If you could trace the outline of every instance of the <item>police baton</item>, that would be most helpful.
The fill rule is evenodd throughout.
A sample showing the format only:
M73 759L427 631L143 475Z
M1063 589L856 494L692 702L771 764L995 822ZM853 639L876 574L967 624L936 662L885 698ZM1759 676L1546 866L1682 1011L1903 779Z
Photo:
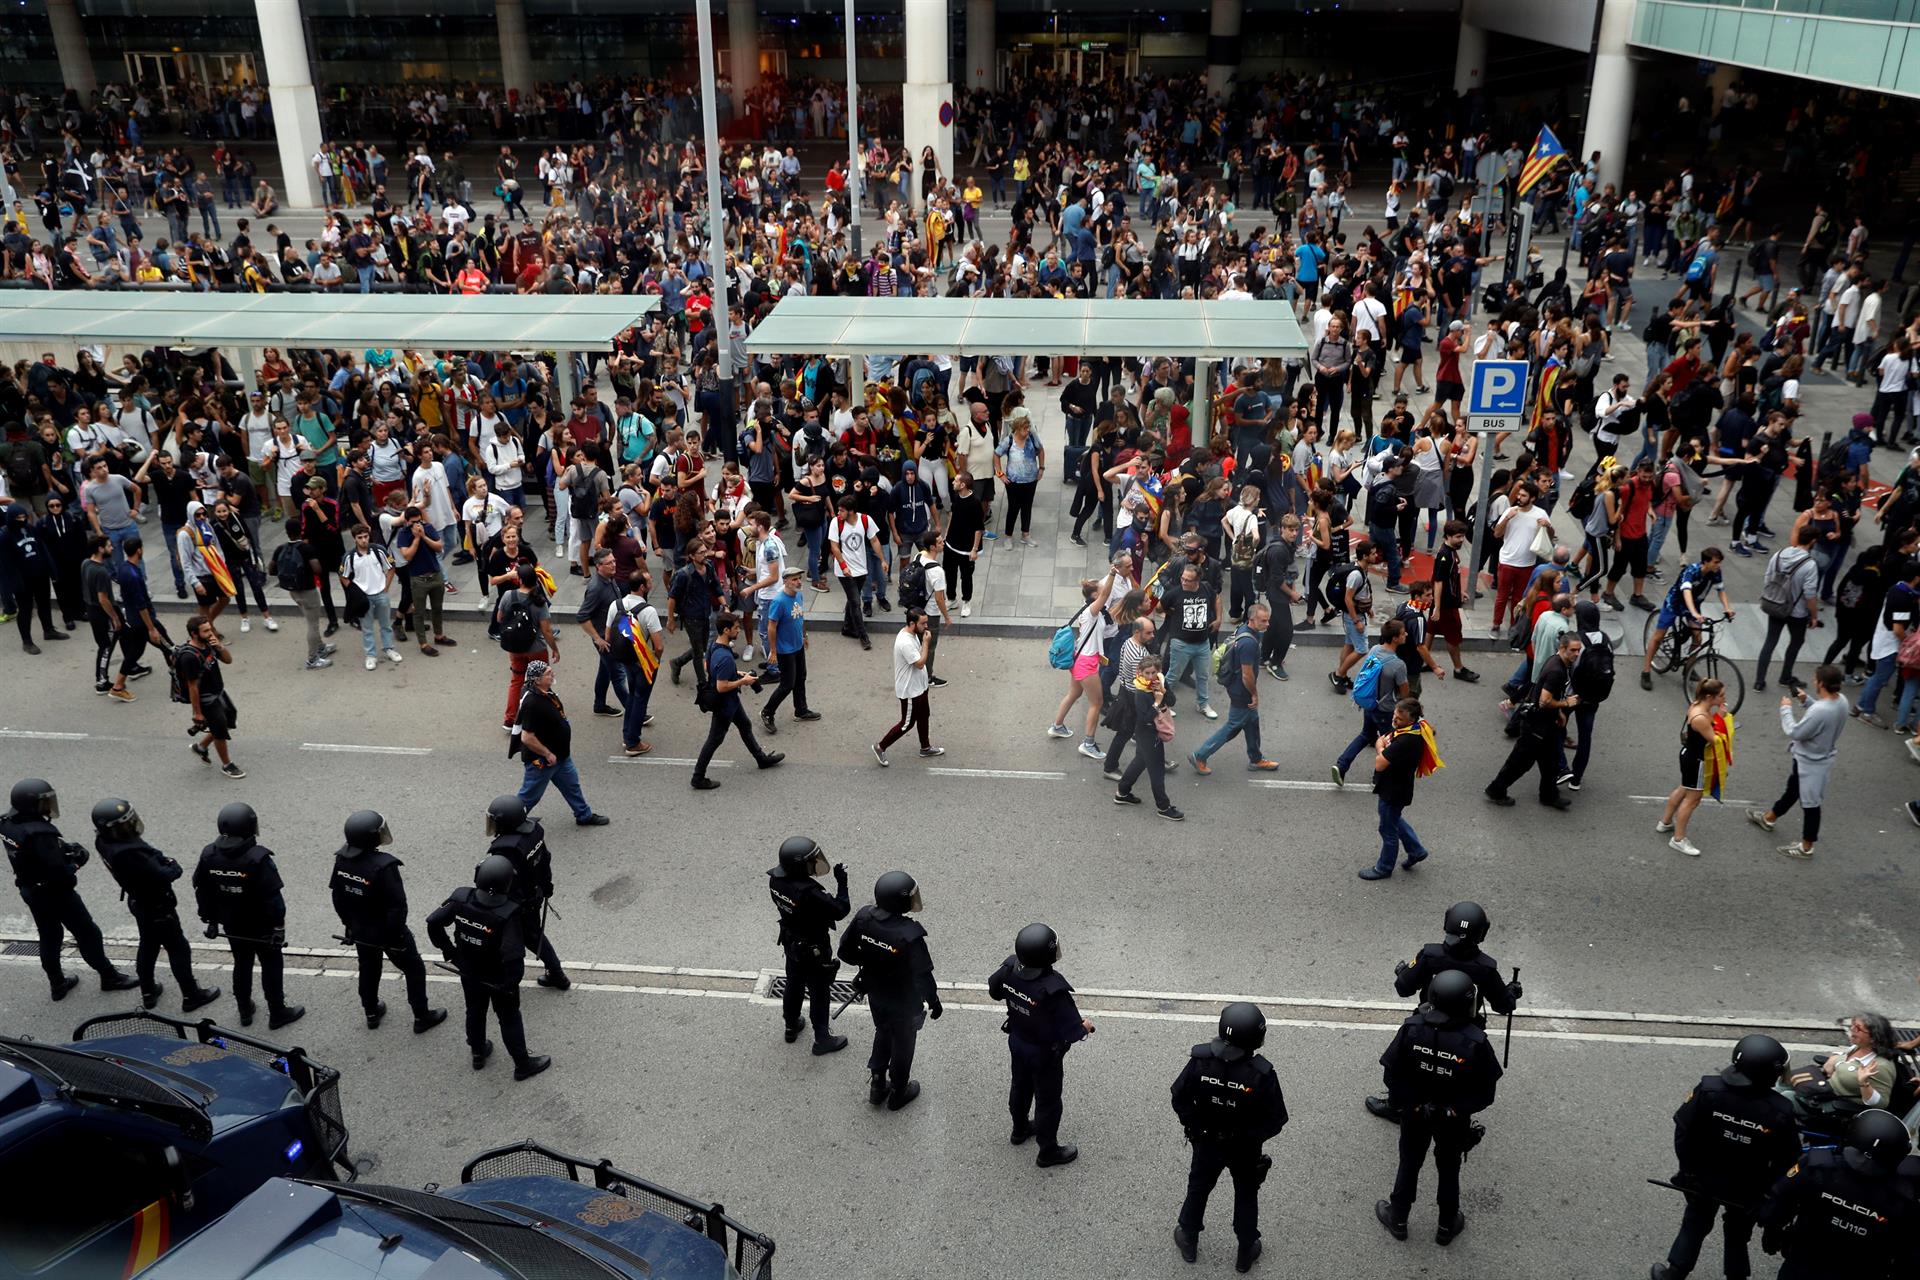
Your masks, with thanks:
M850 992L847 998L839 1004L830 1016L830 1022L836 1020L850 1006L864 997L864 992L857 978L850 986Z
M1511 1006L1506 1016L1505 1042L1503 1048L1502 1065L1504 1069L1508 1064L1510 1056L1511 1040L1513 1029L1514 1010ZM1513 966L1511 982L1517 982L1519 970L1518 966Z
M474 982L490 991L497 992L507 990L516 985L502 982L490 982L466 974L456 966L450 963L437 960L433 962L436 967L460 978L462 982Z
M1646 1178L1648 1184L1679 1192L1687 1196L1696 1196L1710 1201L1724 1208L1750 1215L1756 1211L1747 1204L1722 1198L1698 1189L1681 1186L1671 1181L1654 1178Z

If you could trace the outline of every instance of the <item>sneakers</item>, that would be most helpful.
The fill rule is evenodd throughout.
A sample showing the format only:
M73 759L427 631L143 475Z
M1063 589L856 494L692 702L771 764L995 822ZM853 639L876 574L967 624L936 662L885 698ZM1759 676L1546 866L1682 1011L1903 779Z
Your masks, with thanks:
M1813 851L1805 848L1799 843L1791 843L1779 847L1777 852L1786 857L1798 860L1808 860L1812 858Z
M1909 801L1902 805L1907 815L1916 826L1920 828L1920 802Z
M1689 857L1700 857L1701 851L1685 838L1675 837L1668 840L1668 847Z
M794 712L794 719L799 722L814 722L822 719L821 713L808 709Z
M366 671L372 671L376 669L378 664L377 659L373 656L369 655L364 658L364 666Z
M1102 775L1104 779L1118 783L1124 776L1119 770L1108 769L1103 771Z
M1046 731L1047 735L1054 738L1067 738L1072 736L1072 731L1062 724L1053 724Z
M304 664L304 668L308 670L316 670L330 667L332 663L331 659L321 656L315 656L308 659Z
M136 695L123 688L109 688L106 694L111 700L122 703L132 703L138 700Z
M878 764L882 767L890 767L890 762L884 750L877 744L871 745L871 750Z
M1624 607L1618 598L1612 591L1603 593L1601 599L1606 608L1612 611L1623 611Z
M1344 789L1346 782L1345 772L1336 764L1330 767L1331 778L1334 784L1338 787Z
M190 750L200 759L202 763L210 765L212 761L210 752L207 747L196 742L190 744Z
M1653 690L1653 684L1650 672L1643 670L1639 676L1640 687L1644 690L1649 691Z
M239 630L241 634L248 634L251 630L251 622L249 617L244 616L241 618Z
M1455 669L1453 675L1456 680L1463 683L1477 683L1481 677L1477 672L1465 667Z
M1209 705L1201 707L1201 711L1204 717L1210 720L1217 720L1219 717L1219 713Z
M1213 771L1207 762L1193 753L1189 753L1186 758L1196 773L1202 776L1210 776Z
M1085 739L1079 744L1078 753L1085 757L1096 760L1104 760L1105 752L1094 739Z
M944 688L948 686L949 682L942 678L936 677L930 677L929 684L931 688Z
M945 755L945 748L940 746L935 745L920 749L919 755L924 758L933 758Z
M403 660L403 656L395 649L389 648L385 650L385 656L392 664L400 664Z
M1274 679L1284 682L1290 678L1284 667L1270 662L1265 668Z
M1184 821L1184 813L1176 807L1170 805L1164 808L1157 809L1158 816L1169 821L1178 822Z
M1775 828L1775 821L1769 818L1764 810L1755 808L1746 810L1746 817L1752 824L1766 832L1772 832Z
M970 603L963 602L960 611L960 616L964 618L971 616L971 612Z
M1142 803L1141 799L1129 792L1115 792L1114 803L1122 805L1138 805Z
M245 778L246 774L236 763L230 762L222 766L220 772L229 779L238 780Z
M1277 771L1278 767L1277 761L1263 758L1248 763L1247 770L1251 772L1270 772Z
M269 615L263 618L263 624L266 630L271 633L280 631L279 623L271 616Z
M1669 833L1675 830L1675 823L1663 819L1656 822L1654 829L1657 833Z

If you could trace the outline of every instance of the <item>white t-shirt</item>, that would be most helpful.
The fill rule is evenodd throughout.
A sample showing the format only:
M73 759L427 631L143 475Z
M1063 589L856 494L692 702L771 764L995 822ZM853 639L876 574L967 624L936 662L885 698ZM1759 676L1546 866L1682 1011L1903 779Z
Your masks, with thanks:
M1367 297L1354 302L1354 319L1356 331L1369 333L1375 346L1379 346L1384 338L1381 324L1386 314L1386 309L1383 303L1373 297Z
M1908 359L1890 350L1880 361L1878 391L1885 393L1903 392L1907 387L1908 377Z
M1250 533L1257 537L1259 532L1259 520L1257 511L1243 506L1235 506L1226 512L1223 518L1223 524L1227 532L1229 549L1240 538Z
M644 596L627 593L610 607L602 628L611 637L615 623L622 615L638 611L636 617L637 629L649 637L661 634L663 629L657 610L647 602Z
M938 560L929 561L924 555L920 558L924 568L927 602L924 608L931 614L937 615L939 610L938 600L948 589L947 577L942 566Z
M361 591L370 597L384 594L387 588L387 575L392 563L391 557L381 546L371 546L365 554L353 549L348 550L344 558L343 569L346 574Z
M987 424L983 423L976 428L972 423L968 423L959 427L956 448L960 455L965 469L969 471L976 481L993 479L994 474L992 462L993 452L993 438Z
M414 504L420 507L430 523L440 529L455 522L457 516L444 467L436 461L417 469L414 475L411 498Z
M756 590L756 598L763 605L769 603L780 589L786 566L787 547L777 533L770 532L759 544L755 557L758 568L755 580L766 579L771 568L771 580L769 584Z
M868 571L868 544L877 536L878 530L871 518L862 513L856 515L851 523L836 517L829 525L827 536L829 542L838 544L841 554L833 566L837 577L864 576Z
M1881 314L1883 295L1876 291L1866 295L1860 305L1853 333L1853 340L1857 343L1869 342L1874 336L1871 326L1876 324Z
M470 498L463 504L461 516L470 525L475 527L476 550L500 532L510 505L497 494L490 493Z
M1523 511L1516 508L1503 533L1499 560L1501 564L1512 567L1531 567L1539 561L1532 551L1532 544L1542 524L1550 522L1550 517L1537 506Z
M921 656L923 647L922 638L904 626L896 637L893 648L893 661L896 695L903 700L915 697L927 691L930 683L924 666L915 666Z
M240 421L247 434L249 455L257 457L272 437L271 427L272 415L264 410L256 415L249 411L242 414ZM121 419L123 431L130 429L126 426L128 414L123 413ZM135 410L133 416L137 416L140 411Z
M151 449L153 433L157 428L150 410L129 401L115 417L121 432L127 439L140 445L142 452ZM263 435L270 435L270 421L263 424ZM249 439L256 448L259 442L253 439L251 426L249 422Z

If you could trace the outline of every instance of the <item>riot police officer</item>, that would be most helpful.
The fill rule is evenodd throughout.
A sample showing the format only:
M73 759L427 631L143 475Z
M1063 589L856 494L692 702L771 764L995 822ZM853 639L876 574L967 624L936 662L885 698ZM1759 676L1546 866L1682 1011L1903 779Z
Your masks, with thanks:
M1238 1241L1235 1269L1246 1273L1263 1251L1258 1225L1258 1194L1273 1161L1260 1150L1265 1142L1278 1135L1288 1120L1284 1098L1270 1061L1256 1052L1264 1042L1267 1020L1256 1005L1236 1001L1223 1009L1216 1039L1192 1047L1189 1060L1172 1085L1172 1103L1192 1148L1187 1190L1173 1238L1183 1260L1195 1263L1206 1203L1223 1169L1231 1174L1234 1188L1233 1228Z
M1651 1266L1652 1280L1680 1280L1691 1273L1718 1212L1724 1208L1724 1275L1743 1278L1751 1274L1747 1247L1754 1227L1754 1210L1765 1193L1798 1158L1800 1147L1791 1103L1773 1088L1789 1062L1786 1049L1773 1037L1757 1034L1744 1037L1733 1048L1729 1066L1702 1078L1674 1114L1674 1146L1680 1169L1671 1181L1685 1191L1687 1207L1666 1261Z
M254 963L259 963L261 985L269 1010L269 1029L278 1029L304 1017L304 1006L286 1004L283 989L283 950L286 938L283 887L272 852L257 841L259 819L250 805L237 802L224 806L217 815L218 838L203 849L192 879L199 917L208 924L206 936L213 939L225 931L234 960L234 987L242 1027L251 1025L256 1012L252 996Z
M359 994L369 1029L378 1028L388 1008L378 995L384 961L389 959L404 977L408 1001L414 1015L413 1029L416 1035L442 1023L447 1017L446 1010L431 1007L427 995L425 966L407 922L407 903L400 871L402 861L384 849L393 839L384 817L372 809L351 813L344 825L345 844L338 850L329 884L333 905L343 925L345 940L356 948L359 971Z
M1093 1023L1080 1015L1073 1000L1071 984L1055 969L1062 952L1057 935L1049 926L1038 922L1024 928L1016 935L1015 950L986 982L989 997L1006 1002L1012 1080L1009 1101L1013 1122L1011 1141L1018 1146L1034 1135L1040 1140L1036 1163L1041 1168L1070 1163L1077 1158L1077 1146L1058 1143L1058 1130L1063 1110L1064 1058L1070 1047L1094 1031Z
M487 854L505 856L514 867L514 899L526 909L522 919L532 950L546 970L537 980L539 986L560 991L568 991L572 982L563 969L546 928L547 904L554 892L551 857L542 823L528 815L526 808L516 794L499 795L489 806L485 828L491 840Z
M876 1033L867 1066L870 1074L869 1101L876 1105L884 1101L894 1112L910 1104L921 1092L920 1084L910 1078L917 1036L928 1015L937 1020L944 1014L923 927L908 914L922 910L922 898L915 879L904 871L890 871L875 881L873 905L861 907L842 937L838 958L861 969L857 984L866 993Z
M108 797L96 803L90 815L96 831L95 848L120 888L139 932L135 967L145 1009L155 1008L165 987L155 977L156 960L163 948L182 993L182 1012L191 1013L219 999L221 987L200 985L192 970L191 949L181 926L173 883L183 875L182 866L143 839L144 823L128 800Z
M106 956L102 935L77 891L77 871L89 858L84 846L64 840L52 821L60 815L54 785L42 779L28 777L13 784L8 812L0 816L0 834L16 884L38 930L41 965L49 980L51 999L61 1001L80 981L62 970L59 957L66 933L71 932L83 960L99 974L102 991L123 991L140 985L137 979L118 970Z
M1499 962L1478 947L1490 931L1490 920L1480 904L1465 900L1448 908L1443 921L1445 940L1424 945L1411 962L1400 962L1395 969L1395 991L1403 998L1417 993L1424 1002L1430 982L1440 973L1456 970L1469 974L1477 993L1473 1019L1483 1031L1486 1025L1486 1008L1500 1015L1511 1013L1524 993L1518 980L1502 982ZM1368 1096L1365 1107L1376 1116L1397 1123L1400 1115L1385 1095Z
M813 839L797 835L784 841L778 851L779 866L768 870L770 896L779 918L778 939L786 958L783 1010L786 1043L796 1042L803 1027L801 1016L803 1000L807 1002L814 1038L812 1051L817 1057L846 1048L847 1039L830 1031L830 986L841 965L834 957L830 934L850 912L847 871L843 863L832 865L837 891L830 896L815 878L828 870L826 856Z
M535 949L534 934L526 928L527 907L514 894L515 867L505 855L488 855L475 869L473 886L456 889L427 919L429 937L460 974L465 1005L466 1036L474 1070L483 1070L495 1046L486 1037L487 1012L491 1009L499 1022L502 1039L515 1064L514 1079L522 1082L543 1072L552 1064L549 1056L528 1053L521 1013L519 984L524 974L524 954Z
M1888 1276L1895 1261L1910 1258L1917 1216L1911 1185L1898 1173L1912 1145L1902 1121L1883 1109L1869 1109L1855 1116L1849 1124L1845 1149L1821 1148L1808 1151L1774 1186L1757 1213L1765 1252L1784 1255L1779 1280L1819 1280L1825 1276Z
M1401 1111L1398 1169L1390 1198L1376 1202L1376 1217L1393 1238L1404 1241L1419 1176L1431 1144L1437 1173L1439 1218L1434 1241L1446 1246L1465 1229L1466 1220L1459 1210L1459 1170L1462 1157L1479 1141L1482 1131L1470 1118L1492 1104L1502 1068L1484 1032L1473 1020L1475 985L1466 970L1454 969L1435 976L1427 986L1427 1003L1406 1019L1380 1060L1389 1098Z

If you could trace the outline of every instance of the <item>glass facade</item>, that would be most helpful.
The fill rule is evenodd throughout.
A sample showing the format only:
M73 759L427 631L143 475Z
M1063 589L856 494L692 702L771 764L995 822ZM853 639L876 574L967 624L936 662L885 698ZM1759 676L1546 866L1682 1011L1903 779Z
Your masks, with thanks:
M1861 89L1877 89L1909 96L1920 96L1920 25L1920 0L1751 0L1714 4L1693 0L1638 0L1632 43L1675 54L1804 77Z

